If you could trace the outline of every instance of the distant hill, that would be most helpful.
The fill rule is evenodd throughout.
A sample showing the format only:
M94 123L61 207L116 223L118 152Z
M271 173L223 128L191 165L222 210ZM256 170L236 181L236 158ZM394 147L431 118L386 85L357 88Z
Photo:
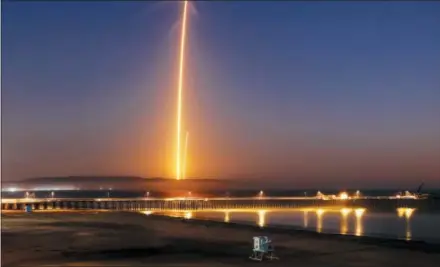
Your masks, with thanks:
M118 183L137 182L173 182L177 180L170 178L154 177L148 178L133 176L65 176L63 177L42 177L28 178L19 182L22 183L70 183L85 182L89 183L98 182L114 182ZM190 178L181 181L213 182L218 182L223 181L218 179L197 179Z
M2 187L10 187L19 188L25 190L71 190L75 189L84 190L123 190L146 191L150 190L171 192L182 191L210 190L221 189L227 189L234 186L234 182L230 180L212 179L191 179L177 180L169 178L155 177L148 178L133 176L67 176L63 177L39 177L29 178L13 183L3 183Z

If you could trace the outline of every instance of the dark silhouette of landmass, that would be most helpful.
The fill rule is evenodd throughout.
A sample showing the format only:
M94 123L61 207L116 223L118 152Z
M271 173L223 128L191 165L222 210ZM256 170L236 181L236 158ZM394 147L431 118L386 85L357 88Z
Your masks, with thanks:
M240 184L230 180L212 179L190 179L178 180L167 178L158 177L146 178L134 176L66 176L64 177L41 177L29 178L13 183L4 183L1 187L15 187L27 190L36 190L37 188L41 190L53 188L68 190L118 190L141 191L146 190L175 192L176 191L193 191L202 190L200 191L210 190L227 189L236 187Z

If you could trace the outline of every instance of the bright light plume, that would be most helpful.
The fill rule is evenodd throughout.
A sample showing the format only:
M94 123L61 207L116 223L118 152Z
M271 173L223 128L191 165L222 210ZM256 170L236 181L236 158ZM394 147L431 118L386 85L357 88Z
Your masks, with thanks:
M184 4L183 9L181 29L180 50L179 63L178 84L177 119L177 128L176 137L177 141L176 156L176 179L180 180L182 175L181 156L182 158L181 149L181 140L182 118L182 106L183 84L184 71L185 55L186 31L187 19L187 15L188 1L183 1Z
M185 145L184 155L183 164L182 175L182 179L185 179L186 177L186 171L187 167L186 169L187 163L187 157L188 143L189 133L188 131L186 132Z

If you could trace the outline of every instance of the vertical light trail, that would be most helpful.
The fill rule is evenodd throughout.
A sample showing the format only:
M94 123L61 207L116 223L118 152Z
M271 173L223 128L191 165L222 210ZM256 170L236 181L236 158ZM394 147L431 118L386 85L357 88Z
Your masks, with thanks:
M187 130L186 135L185 142L184 157L183 162L182 175L181 179L185 179L186 177L186 171L187 161L187 157L188 143L189 133Z
M181 170L181 139L182 117L182 100L183 82L184 66L184 62L185 56L184 58L186 35L187 9L188 1L184 1L183 14L181 29L180 50L179 68L178 81L178 91L177 114L177 130L176 137L177 141L176 156L176 179L180 181L182 173Z

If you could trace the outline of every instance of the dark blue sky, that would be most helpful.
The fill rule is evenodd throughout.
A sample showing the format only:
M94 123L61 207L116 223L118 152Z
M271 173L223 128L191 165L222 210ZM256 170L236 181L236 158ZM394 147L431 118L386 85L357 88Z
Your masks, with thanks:
M317 2L273 1L247 2L208 2L195 2L189 21L189 33L184 101L185 127L190 131L188 176L236 178L273 177L293 185L339 184L353 186L416 184L422 179L438 185L440 180L440 2ZM173 176L177 60L180 4L176 2L38 2L2 3L2 67L3 179L10 180L43 175L127 174L147 176Z

